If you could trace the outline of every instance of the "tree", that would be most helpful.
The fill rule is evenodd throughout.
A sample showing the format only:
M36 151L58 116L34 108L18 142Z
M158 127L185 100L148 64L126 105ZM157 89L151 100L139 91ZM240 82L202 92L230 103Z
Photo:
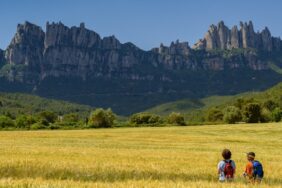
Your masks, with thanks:
M167 121L168 121L169 124L181 125L182 126L186 125L185 121L184 116L183 116L179 113L172 112L168 117Z
M244 120L248 123L258 123L260 121L261 115L261 108L259 104L257 103L251 103L247 104L244 108L243 112Z
M226 123L233 124L242 120L242 116L239 108L234 106L229 106L225 108L224 112L224 116L223 118Z
M270 100L266 100L263 104L263 107L270 111L272 111L277 107L279 106L277 103L272 100L268 99Z
M223 115L222 111L216 108L213 108L209 110L207 114L207 120L210 122L218 122L223 120Z
M57 120L57 116L54 112L48 111L42 111L44 112L40 112L38 115L39 118L41 123L42 124L46 126L47 126L51 123L53 123Z
M90 115L88 122L89 127L94 128L106 128L113 127L114 123L115 118L116 120L116 115L113 113L111 109L109 109L105 110L100 108L98 109L97 109L93 112Z
M244 106L250 103L253 103L254 101L254 99L252 98L240 98L238 99L237 99L234 105L234 106L239 108L241 111L244 107Z
M0 128L5 128L14 127L15 125L12 119L9 117L2 115L0 117Z
M63 124L66 125L74 126L74 125L78 124L78 123L80 120L79 115L76 113L69 113L71 114L67 114L63 116Z
M31 125L35 123L36 123L36 121L32 116L28 115L21 115L17 117L16 120L16 127L19 128L30 128Z
M281 108L277 107L272 111L272 120L276 122L277 122L281 121L282 117L282 112Z
M264 123L272 121L272 112L268 109L264 107L261 109L260 122Z
M130 123L134 125L152 125L157 124L162 122L160 121L162 121L160 116L154 114L146 113L136 113L138 114L133 114L130 118Z

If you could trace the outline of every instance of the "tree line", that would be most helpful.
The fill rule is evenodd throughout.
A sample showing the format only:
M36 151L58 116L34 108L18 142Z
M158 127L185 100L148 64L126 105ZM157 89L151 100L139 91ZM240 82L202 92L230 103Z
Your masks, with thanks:
M80 113L70 113L62 115L58 115L57 113L50 111L44 111L33 114L22 114L14 115L8 112L2 113L0 116L0 129L23 129L27 130L48 129L71 129L94 128L101 128L122 127L120 126L129 127L154 126L165 126L169 125L182 126L189 125L189 122L186 122L184 115L176 112L173 112L166 116L162 116L155 114L145 112L133 114L129 117L122 120L110 109L97 108L91 112L88 117L80 116ZM214 107L202 112L204 116L204 120L203 124L220 123L225 123L232 124L240 122L251 123L279 122L282 118L282 110L278 103L272 100L267 100L262 103L257 102L253 99L245 99L241 98L236 100L236 102L230 105L223 107Z

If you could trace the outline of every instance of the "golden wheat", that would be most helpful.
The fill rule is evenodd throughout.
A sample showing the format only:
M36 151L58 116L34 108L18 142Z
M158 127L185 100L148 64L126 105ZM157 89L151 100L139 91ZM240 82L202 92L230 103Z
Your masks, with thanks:
M257 159L263 163L265 170L265 177L261 187L282 187L282 124L261 124L243 125L220 125L185 127L137 128L130 128L64 131L22 131L0 132L0 187L131 187L249 187L241 176L246 162L245 153L253 150L257 155ZM233 153L233 158L237 165L237 176L234 182L227 185L218 182L216 165L221 158L221 150L225 148L229 148Z

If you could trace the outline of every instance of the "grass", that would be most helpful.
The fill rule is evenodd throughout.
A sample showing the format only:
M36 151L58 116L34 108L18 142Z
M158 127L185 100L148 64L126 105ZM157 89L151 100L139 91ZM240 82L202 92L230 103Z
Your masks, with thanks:
M20 93L6 93L0 92L0 114L4 114L2 113L8 112L16 116L19 114L33 114L44 111L51 111L57 113L58 115L62 115L70 113L77 113L82 117L88 117L88 116L90 112L93 108L89 106L72 103L60 100L48 99L41 97L33 95L26 94Z
M228 186L233 187L249 187L240 176L244 169L246 151L255 151L258 159L262 162L265 168L265 178L261 187L282 187L282 157L281 153L282 143L282 123L278 124L234 125L220 125L185 127L136 128L98 129L99 130L45 131L0 131L0 187L226 187L226 184L221 184L217 182L216 166L221 158L220 154L222 149L230 148L233 153L233 158L237 164L237 173L236 181Z
M269 62L268 65L272 70L279 74L282 74L282 69L278 66L275 64L271 62Z

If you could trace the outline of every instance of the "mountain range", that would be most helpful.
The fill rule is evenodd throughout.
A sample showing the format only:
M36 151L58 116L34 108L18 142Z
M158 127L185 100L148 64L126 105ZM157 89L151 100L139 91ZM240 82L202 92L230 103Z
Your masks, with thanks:
M49 98L62 99L68 101L99 107L111 108L119 114L126 115L144 110L153 106L176 100L188 98L194 99L215 95L230 95L242 92L262 90L270 87L282 81L282 40L278 37L273 37L267 27L260 32L255 32L253 22L245 23L241 22L239 27L235 26L230 29L222 21L215 25L211 25L204 37L191 47L188 43L177 40L168 46L162 44L158 47L148 51L142 50L130 42L122 44L115 36L101 38L99 34L86 28L84 22L78 27L68 27L61 23L47 23L45 31L37 25L27 22L18 25L17 30L11 42L5 50L0 50L0 91L11 92L21 92L30 93Z

